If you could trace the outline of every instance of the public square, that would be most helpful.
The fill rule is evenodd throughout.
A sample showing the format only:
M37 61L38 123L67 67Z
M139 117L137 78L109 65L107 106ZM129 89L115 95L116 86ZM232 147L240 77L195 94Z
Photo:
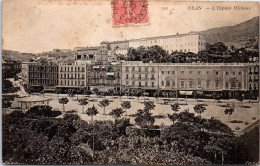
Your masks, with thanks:
M144 101L154 101L155 105L156 105L155 109L151 111L154 115L163 115L159 118L155 118L155 125L171 125L172 123L167 116L167 114L172 114L173 112L170 105L176 102L176 98L164 98L144 97L139 97L139 98L132 96L122 96L121 98L118 96L102 96L92 95L88 96L84 95L75 95L74 97L70 97L66 94L44 93L46 94L34 94L29 96L34 97L51 98L49 104L54 110L58 110L64 113L62 107L58 100L63 97L67 97L69 101L65 106L65 112L74 110L80 116L82 120L88 121L92 118L83 113L83 107L79 104L78 99L87 98L89 103L84 108L84 112L90 107L95 106L99 112L94 118L94 120L113 120L113 117L108 115L111 110L117 108L121 108L121 103L124 101L130 101L131 105L131 109L127 109L127 112L123 114L123 117L130 118L130 122L134 125L134 117L130 115L136 114L138 109L144 109ZM224 123L228 125L234 132L238 132L242 130L246 127L251 124L258 119L259 114L258 113L259 103L256 101L245 100L242 104L234 99L217 101L213 99L198 99L198 100L190 98L179 98L178 102L180 106L180 112L186 109L190 112L195 113L193 108L196 104L200 104L204 105L206 109L202 116L202 117L207 118L213 117L220 120ZM231 116L232 120L242 121L242 123L228 123L228 116L224 112L227 105L234 107L234 112ZM104 99L108 99L110 103L105 109L105 116L103 113L103 107L99 107L99 101ZM17 101L22 99L16 97L12 104L12 108L16 108L19 107ZM62 117L63 115L58 116ZM239 127L239 129L235 128Z

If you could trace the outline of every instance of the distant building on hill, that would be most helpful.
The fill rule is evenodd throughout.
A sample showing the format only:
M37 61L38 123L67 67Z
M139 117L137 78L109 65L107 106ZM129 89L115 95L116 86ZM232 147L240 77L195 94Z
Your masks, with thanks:
M148 47L154 46L157 45L161 47L169 53L169 54L175 51L184 52L189 52L198 53L199 51L203 51L206 47L205 35L197 32L189 32L191 33L184 34L180 34L164 36L152 37L147 38L135 39L119 41L105 42L105 41L100 44L106 46L110 49L114 51L118 54L126 54L129 48L137 48L141 46Z
M106 47L104 46L98 46L94 47L78 47L74 48L75 53L74 54L76 62L77 60L88 61L104 61L108 60L108 51Z

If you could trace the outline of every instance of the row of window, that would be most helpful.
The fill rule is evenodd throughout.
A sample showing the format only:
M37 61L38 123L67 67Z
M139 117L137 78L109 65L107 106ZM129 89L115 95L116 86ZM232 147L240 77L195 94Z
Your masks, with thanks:
M132 86L136 86L135 81L132 81ZM154 82L151 82L151 87L154 87L155 86ZM142 83L140 81L138 85L140 87L142 87ZM145 85L143 86L148 87L148 82L145 82ZM126 86L129 86L129 82L127 80L126 82Z
M232 89L237 88L241 88L241 82L235 83L237 82L230 82L232 83L226 82L226 88L230 88ZM166 80L165 82L163 81L161 81L161 86L170 87L175 87L175 81ZM190 81L188 82L189 88L195 88L195 83L194 81ZM197 88L202 88L202 81L198 80L196 86L197 84ZM215 89L220 88L219 83L219 81L215 81ZM185 81L180 81L181 88L185 88ZM209 88L210 88L211 81L210 83L210 81L206 81L206 87ZM138 86L141 87L142 87L142 82L138 82ZM132 81L132 86L136 86L135 81ZM144 85L146 87L148 87L148 82L145 82ZM126 81L126 86L129 86L129 81ZM151 82L151 86L154 87L154 82Z
M99 83L106 84L112 84L110 85L115 84L119 84L120 82L121 81L113 80L106 80L102 79L104 80L89 79L88 78L88 83L91 84Z
M80 67L60 67L60 71L63 72L63 68L65 72L68 71L72 71L70 72L76 71L81 72L85 72L85 68L83 67L82 66L80 71Z
M58 84L58 80L29 80L29 84L32 85L57 85Z
M141 72L142 71L140 66L138 69L138 72ZM146 69L143 71L148 72L148 67L143 68ZM129 72L129 67L126 67L126 72ZM135 71L135 66L134 68L133 66L131 71ZM153 67L151 71L154 72L155 72L155 71Z
M177 38L160 39L156 40L157 39L153 40L149 40L149 39L144 41L132 42L131 41L130 46L131 44L136 45L148 43L160 43L161 41L163 42L167 41L171 41L175 40L173 41L178 42L183 40L187 41L185 40L196 39L197 39L197 34L196 36L194 35L190 36L189 36ZM202 36L198 35L199 40L200 39L204 39L204 36Z
M85 86L85 82L83 81L62 81L61 79L60 84L60 85L71 86Z
M162 71L161 74L175 74L175 71ZM202 74L202 71L196 71L198 72L190 71L189 70L189 74L198 74L198 75ZM236 74L236 72L231 72L231 74L235 76ZM217 75L220 73L217 71L214 73ZM186 71L181 71L181 74L184 74L185 72ZM210 74L210 71L206 71L207 74ZM229 75L229 72L226 72L226 75ZM241 75L241 72L238 72L238 75Z
M253 67L251 67L249 68L249 72L259 72L259 67L255 66Z
M254 90L258 89L258 84L256 83L252 84L249 84L249 88L250 90L254 89Z
M142 79L142 75L140 73L137 78L136 76L135 78L135 74L133 74L131 79L136 79L134 78ZM129 74L126 74L126 79L130 79ZM147 74L145 74L145 79L149 79ZM152 74L151 79L155 79L154 74Z
M65 78L70 79L85 79L85 75L83 74L82 73L80 78L80 74L73 74L75 75L71 74L72 75L66 74L60 74L60 78L67 79ZM66 76L67 76L67 77L66 78ZM73 76L74 76L74 77L73 78Z
M175 74L175 71L161 71L161 74ZM192 73L197 74L202 74L202 71L196 71L198 72L190 71L189 70L189 74L194 74ZM236 74L236 72L230 72L231 74L235 76ZM142 72L141 68L139 66L138 71L138 72ZM126 72L129 72L129 67L126 67ZM148 68L147 67L143 69L145 69L145 72L148 72ZM185 71L181 71L180 70L181 74L185 74ZM215 71L215 74L217 75L220 73L217 71ZM135 71L135 67L132 67L132 71ZM206 71L207 74L210 74L210 71ZM152 72L155 72L154 69L155 68L152 68ZM226 72L226 75L229 75L229 72ZM241 75L241 72L238 72L238 75ZM128 74L126 74L127 76L128 78Z
M53 79L53 77L58 78L58 73L31 73L30 71L29 76L31 78L48 78Z
M57 73L58 69L58 66L52 66L54 67L46 66L29 66L29 71L56 71Z
M241 82L235 83L237 82L230 82L232 83L226 82L226 88L241 88ZM196 85L195 83L194 81L189 81L189 88L195 88L195 86L197 85L197 88L202 88L202 82L200 79L199 82L198 80ZM171 81L170 80L166 80L166 81L165 85L163 80L161 83L162 86L170 87L172 85L174 88L175 84L175 80L174 82L173 80L171 85ZM219 88L219 81L215 81L215 88ZM185 81L181 81L181 87L184 88L185 86ZM210 86L210 81L206 81L206 87L209 88Z

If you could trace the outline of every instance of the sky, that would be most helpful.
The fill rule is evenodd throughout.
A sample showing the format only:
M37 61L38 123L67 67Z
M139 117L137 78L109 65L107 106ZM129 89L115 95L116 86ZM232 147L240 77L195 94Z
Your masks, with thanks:
M259 2L177 2L166 0L148 0L148 9L149 25L145 25L122 27L114 27L112 23L113 19L112 12L111 0L20 0L3 0L2 9L2 48L4 49L30 53L39 53L45 51L50 51L54 49L71 49L75 47L90 46L97 46L103 41L112 41L148 37L179 34L183 33L187 33L191 31L200 31L225 26L231 26L248 20L259 15ZM231 7L232 10L211 10L217 6L224 6ZM233 6L241 6L246 7L251 10L233 10ZM188 10L193 7L195 8L198 6L202 6L202 10ZM161 10L165 7L169 9Z

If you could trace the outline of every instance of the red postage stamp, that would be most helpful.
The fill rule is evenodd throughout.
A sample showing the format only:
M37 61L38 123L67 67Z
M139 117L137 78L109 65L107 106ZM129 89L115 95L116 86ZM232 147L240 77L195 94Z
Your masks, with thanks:
M112 0L113 18L113 22L114 26L129 25L148 24L148 4L147 0Z

